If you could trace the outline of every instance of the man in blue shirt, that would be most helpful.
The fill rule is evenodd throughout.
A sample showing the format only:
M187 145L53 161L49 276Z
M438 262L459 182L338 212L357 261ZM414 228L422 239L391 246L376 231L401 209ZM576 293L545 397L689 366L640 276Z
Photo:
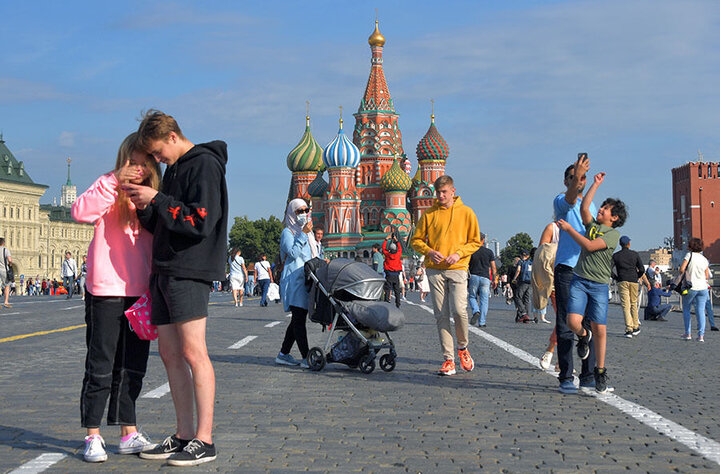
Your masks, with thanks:
M554 282L557 309L556 326L558 360L560 371L558 378L560 383L559 391L563 393L578 393L573 381L573 350L574 334L567 324L567 306L570 285L573 275L573 269L577 263L580 254L581 248L567 232L561 230L555 259ZM585 230L580 213L580 206L586 183L586 176L590 166L590 162L586 154L582 154L574 164L565 169L564 182L567 191L555 197L553 204L555 218L564 220L580 233L584 234ZM590 354L582 363L582 368L579 377L581 387L594 388L594 378L595 356L594 347L590 344ZM590 203L590 215L597 215L597 210L594 204ZM589 326L589 321L585 317L583 324Z

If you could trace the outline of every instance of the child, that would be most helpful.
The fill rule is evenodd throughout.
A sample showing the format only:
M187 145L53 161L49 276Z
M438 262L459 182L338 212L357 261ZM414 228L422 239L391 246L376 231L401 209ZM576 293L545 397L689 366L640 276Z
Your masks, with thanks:
M563 219L558 221L559 227L570 235L581 246L581 253L576 266L571 284L567 312L568 327L579 337L577 345L578 356L584 360L589 356L589 342L594 339L596 366L594 370L595 388L598 393L605 393L613 390L607 386L607 374L605 366L606 340L606 328L608 304L608 291L612 265L612 255L619 242L620 235L616 228L623 225L627 217L625 206L622 201L610 198L605 199L594 220L591 214L589 208L595 193L604 180L605 173L598 173L594 178L594 182L582 201L580 210L583 223L586 228L586 236L582 235ZM584 315L590 319L591 329L585 330L582 325Z

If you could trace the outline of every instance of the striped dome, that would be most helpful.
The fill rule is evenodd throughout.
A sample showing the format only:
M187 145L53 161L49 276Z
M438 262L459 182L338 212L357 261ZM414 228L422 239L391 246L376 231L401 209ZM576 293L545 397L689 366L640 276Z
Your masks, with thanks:
M309 120L309 116L306 116L306 129L299 143L287 156L287 165L291 172L316 171L321 169L323 164L322 159L322 149L312 135L310 129Z
M325 148L322 156L325 164L328 168L343 167L349 167L354 168L358 166L360 162L360 152L356 145L344 134L341 121L339 130L337 135Z
M383 176L380 181L380 184L385 192L400 191L406 192L412 187L412 181L408 175L400 166L396 158L391 167Z
M416 153L419 160L440 160L445 161L449 154L449 149L447 143L440 134L437 129L434 122L434 114L431 119L431 123L430 127L423 138L420 141L417 146Z
M318 171L316 178L309 184L307 188L308 194L312 197L323 197L329 185L323 178L323 170Z

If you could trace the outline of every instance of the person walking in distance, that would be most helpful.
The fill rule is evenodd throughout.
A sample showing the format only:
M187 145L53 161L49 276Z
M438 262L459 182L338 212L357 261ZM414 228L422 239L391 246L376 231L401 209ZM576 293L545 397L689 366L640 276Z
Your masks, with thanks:
M235 249L231 254L229 263L230 269L229 280L231 287L235 307L243 307L243 300L245 281L247 281L247 271L243 257L241 255L241 249Z
M574 334L567 324L567 308L570 286L573 276L573 269L577 263L581 249L568 232L561 229L555 261L554 278L553 282L556 296L556 320L557 354L560 371L558 376L560 393L577 393L577 388L573 382L573 353ZM557 195L553 200L554 216L567 222L578 232L584 233L585 229L580 212L580 207L583 200L582 194L586 184L586 177L590 164L587 154L581 153L575 163L567 167L564 173L564 183L566 191ZM595 366L595 352L592 344L588 357L582 360L582 368L579 375L580 386L590 388L595 386L593 370ZM598 212L593 202L588 202L589 211L593 216ZM584 317L582 326L589 327L590 321Z
M123 186L136 207L141 224L153 233L152 268L150 291L152 298L152 322L158 326L158 349L167 372L177 423L175 432L154 449L140 453L145 459L167 459L168 465L187 466L212 461L217 457L212 435L215 395L215 375L206 344L206 329L210 288L213 281L224 280L227 254L227 219L228 201L225 173L228 156L226 143L218 141L195 145L186 138L173 117L156 110L149 110L138 129L140 145L158 161L167 164L160 193L149 187L130 185ZM193 403L197 413L197 426L194 425Z
M403 270L402 259L402 249L396 234L392 233L382 242L382 251L384 258L384 269L386 281L384 287L384 301L390 302L392 291L395 296L395 305L399 308L401 304L401 275Z
M472 209L462 203L460 197L455 195L456 191L453 180L449 175L442 175L434 183L436 198L434 203L421 217L411 240L412 247L419 253L425 256L425 262L427 273L444 362L437 374L448 376L455 375L454 348L450 318L453 316L458 347L458 357L464 370L469 371L473 370L474 364L468 349L467 281L468 277L468 266L471 255L480 247L480 234L477 219Z
M138 453L156 447L136 426L136 401L141 392L149 354L150 341L140 339L130 327L124 312L148 291L152 252L152 235L140 225L133 204L120 186L129 182L159 189L160 169L155 160L137 146L137 133L132 133L124 140L119 149L114 170L98 178L72 205L71 214L75 221L94 224L94 234L88 250L90 264L86 264L88 257L82 256L86 274L85 314L87 350L80 402L82 426L86 428L85 447L83 457L86 462L101 462L107 459L104 440L100 434L102 416L109 398L107 425L120 425L119 454Z
M87 255L82 255L82 262L80 268L80 275L79 288L82 295L82 300L85 300L86 294L86 290L85 288L87 277L88 268L87 263Z
M489 301L490 290L491 286L495 286L493 282L497 272L495 262L495 256L493 252L484 245L486 237L484 233L480 233L481 247L471 255L469 266L469 293L468 298L472 315L469 324L473 326L477 324L480 327L485 327Z
M10 282L8 278L8 271L11 267L12 263L12 258L10 252L5 245L5 237L0 237L0 246L3 261L0 265L0 284L2 288L4 296L4 300L3 307L8 308L12 307L9 302L10 286Z
M694 237L689 240L688 247L689 252L685 256L679 270L681 274L685 273L686 281L691 283L692 287L682 294L682 298L684 333L681 338L685 340L691 340L691 305L694 305L698 328L697 337L697 342L704 342L704 336L706 323L705 318L705 313L706 303L709 296L708 288L709 270L709 263L706 257L701 253L704 247L703 240Z
M533 321L528 315L528 310L530 302L531 275L532 271L532 262L528 250L522 250L521 257L516 266L514 275L511 281L515 282L514 296L514 300L516 307L516 315L515 322L520 322L527 323Z
M261 297L260 306L268 306L267 296L269 285L274 281L271 269L271 264L267 260L266 254L261 254L261 258L254 266L254 278L256 283L259 287L261 292Z
M71 257L71 252L67 251L65 253L65 258L62 263L61 268L61 276L63 279L63 285L67 291L66 299L71 299L74 293L75 284L75 280L77 273L77 266L75 260Z
M621 250L612 255L612 262L616 272L618 290L625 320L625 338L631 338L640 334L639 310L638 305L638 280L642 280L649 292L651 288L650 284L645 276L645 268L638 253L630 249L631 239L627 236L622 236L619 240Z

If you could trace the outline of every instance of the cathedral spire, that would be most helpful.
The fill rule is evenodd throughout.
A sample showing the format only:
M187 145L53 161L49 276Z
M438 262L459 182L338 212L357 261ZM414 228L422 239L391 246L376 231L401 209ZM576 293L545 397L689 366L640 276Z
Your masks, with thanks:
M382 111L394 113L395 112L391 96L390 95L383 69L383 47L386 41L384 36L380 33L378 21L376 18L375 25L375 30L368 40L370 45L372 54L371 59L371 70L365 92L359 108L358 113L370 111Z

